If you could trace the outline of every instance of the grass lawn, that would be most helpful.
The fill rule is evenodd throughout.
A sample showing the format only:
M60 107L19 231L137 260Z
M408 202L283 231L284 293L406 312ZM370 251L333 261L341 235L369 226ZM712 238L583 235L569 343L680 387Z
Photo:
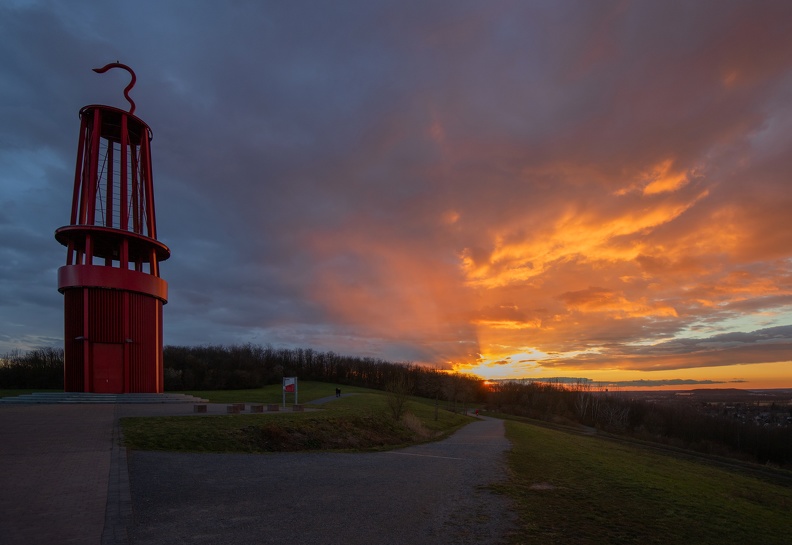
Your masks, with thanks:
M512 542L516 544L691 544L792 544L792 488L769 483L744 475L632 446L628 446L592 436L580 436L513 421L506 421L507 436L514 445L509 455L510 482L496 488L514 498L518 507L522 528Z
M397 423L389 417L386 397L383 392L358 388L342 388L343 393L352 390L358 395L339 398L322 406L322 410L302 413L289 412L211 416L155 417L122 418L121 422L126 446L134 449L200 452L262 452L323 450L346 451L359 451L388 449L444 437L470 421L471 417L440 410L438 420L434 420L434 409L428 405L411 401L407 403L408 417ZM267 392L249 391L220 392L212 401L237 402L248 401L267 402ZM325 384L315 389L307 388L313 400L334 394L336 386Z

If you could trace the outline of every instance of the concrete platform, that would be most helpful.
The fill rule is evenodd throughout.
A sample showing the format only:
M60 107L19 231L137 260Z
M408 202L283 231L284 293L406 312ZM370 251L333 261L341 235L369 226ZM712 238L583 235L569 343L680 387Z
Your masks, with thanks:
M206 403L207 400L184 394L170 393L140 393L110 394L75 392L38 392L12 397L0 398L0 404L132 404L185 403Z

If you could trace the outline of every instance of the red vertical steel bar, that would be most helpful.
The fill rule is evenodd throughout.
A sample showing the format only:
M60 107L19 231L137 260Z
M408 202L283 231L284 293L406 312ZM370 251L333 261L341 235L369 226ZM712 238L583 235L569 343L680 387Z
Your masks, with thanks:
M82 174L84 167L85 142L87 138L88 127L84 116L80 116L80 137L78 143L78 147L77 158L75 168L75 172L70 223L77 225L80 199L80 190L82 183Z
M70 240L67 245L67 266L74 264L75 248L74 241Z
M94 109L93 114L93 127L90 133L90 150L89 155L86 159L87 172L83 173L82 193L81 197L80 224L85 225L89 225L89 217L92 221L91 209L95 200L95 188L98 166L99 142L101 131L101 114L98 109Z
M143 164L142 169L145 179L145 188L146 202L148 214L147 220L148 224L148 236L154 239L158 238L157 237L155 209L153 197L153 177L149 143L150 137L147 131L142 135L141 144L142 151L141 155Z
M85 130L83 137L83 155L80 176L79 180L75 180L75 190L78 194L78 202L73 203L73 208L77 213L75 224L86 224L86 203L88 188L86 187L87 181L90 177L92 160L93 142L93 124L88 121L87 117L84 114L81 118L81 123ZM85 248L84 242L74 241L75 245L74 263L79 264L83 263ZM93 122L94 118L90 120Z
M127 181L127 168L122 168L120 183L120 224L119 228L123 230L128 230L128 225L127 194L128 190ZM128 144L128 129L127 114L123 113L121 115L121 130L122 146L125 151Z
M89 233L85 235L85 242L84 259L83 264L91 265L93 262L94 252L93 239L92 235Z
M96 116L92 116L90 119L86 119L85 148L80 184L80 198L78 223L84 226L87 222L87 204L88 194L90 193L89 182L91 175L94 154L94 142L93 137L95 133L96 125ZM85 257L85 239L76 241L78 245L77 253L75 257L76 264L83 264Z
M140 224L140 210L139 187L139 180L137 168L133 168L131 174L131 199L132 201L131 206L133 230L136 233L141 233ZM134 145L130 149L134 149Z
M127 341L131 338L130 323L130 300L131 294L125 291L122 295L122 314L123 318L122 331L122 341L124 345L122 352L122 373L123 381L122 390L125 394L131 392L130 385L130 343Z
M90 341L87 337L89 330L90 304L89 303L89 288L82 288L81 290L83 309L83 325L81 335L82 337L81 341L83 352L82 357L83 379L83 392L89 392L93 391L91 384L92 371L91 364L92 355L90 349Z
M144 167L143 167L145 159L144 155L146 147L146 143L144 139L141 139L138 143L134 156L135 156L135 165L134 172L138 182L138 188L142 187L145 188L146 183ZM143 227L139 223L137 228L142 229ZM144 234L150 236L149 233L140 231ZM140 204L144 202L143 200L139 200Z
M75 176L74 190L72 208L72 224L84 224L86 191L85 182L89 177L92 147L91 130L92 126L88 121L87 117L81 111L81 127L83 131L81 136L81 140L78 145L82 153L78 159L79 171ZM84 255L84 243L71 239L69 248L73 248L74 252L67 259L67 265L82 263Z
M97 129L95 125L96 116L92 116L93 123L89 126L86 135L86 145L87 149L85 154L84 165L81 182L80 220L79 223L83 225L87 224L88 210L88 199L91 191L90 186L91 173L94 167L93 166L96 161L97 152L94 148L94 137L97 133Z
M126 187L123 182L126 178L128 170L128 161L127 150L129 145L127 128L126 115L122 114L120 141L121 151L121 165L120 188ZM123 239L121 244L120 253L120 267L124 269L128 269L128 264L129 248L127 239ZM123 213L125 206L123 198L121 198L122 203L119 206L119 228L124 229L126 228L122 221ZM119 189L120 197L125 194L125 189Z
M128 164L128 156L129 138L127 124L127 118L125 114L122 114L121 131L120 138L121 156L120 179L121 181L120 186L125 187L124 181L126 180L129 167ZM119 220L124 226L120 229L126 229L126 227L121 220L121 211L119 211ZM120 190L120 194L124 195L126 191ZM125 208L123 205L120 205L121 210Z
M132 230L136 233L140 233L140 193L139 195L140 178L139 173L137 168L132 168L132 189L131 193L132 199ZM139 145L139 141L135 140L135 146ZM134 167L138 166L137 161ZM136 149L135 153L137 153Z
M149 144L146 131L141 136L141 147L140 145L141 156L145 157L145 160L140 162L141 167L139 188L140 192L140 225L141 233L151 237L150 219L150 196L149 189L151 185L150 171L146 168L150 154ZM152 273L156 260L156 251L151 246L142 260L149 263L149 274L154 274Z
M138 171L139 169L136 148L138 142L134 141L130 143L130 152L129 159L131 164L130 173L132 178L133 192L133 204L132 208L133 218L133 230L137 233L137 217L135 192L134 188L138 186ZM134 270L139 271L140 269L140 257L136 256L134 260Z
M80 181L79 182L80 187L79 196L78 213L76 224L85 224L86 211L85 200L87 198L85 194L87 190L85 186L90 176L91 153L92 151L91 126L86 126L85 141L85 149L83 157L83 162Z
M156 337L154 340L154 346L156 349L155 357L157 362L155 368L155 391L159 393L164 392L164 374L163 351L163 332L162 309L162 305L159 301L155 301L155 315L157 323L154 329Z
M113 195L114 163L114 144L111 139L107 139L107 162L105 190L105 217L104 226L112 228ZM112 266L112 251L105 256L105 266Z
M128 242L126 239L122 239L119 252L120 256L120 268L127 270L128 268Z
M98 108L95 112L95 131L92 137L93 149L94 151L91 163L90 182L88 196L86 201L87 207L87 212L86 225L96 225L95 216L96 209L97 189L101 182L99 170L100 152L100 146L102 137L101 128L101 114Z
M132 177L133 183L136 187L139 183L138 181L139 171L139 159L137 155L137 142L132 142L130 145L130 161L131 165L130 169L130 173Z
M112 141L108 140L107 143L107 161L105 207L105 227L112 227L113 189L114 167L113 169L114 155L114 146Z

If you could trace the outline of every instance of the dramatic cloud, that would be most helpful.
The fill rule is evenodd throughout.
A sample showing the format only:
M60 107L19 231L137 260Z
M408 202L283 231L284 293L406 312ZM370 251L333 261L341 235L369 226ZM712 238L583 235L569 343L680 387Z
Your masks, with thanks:
M151 126L159 236L173 251L161 270L171 289L165 313L165 344L266 343L425 363L495 377L548 377L562 368L596 380L755 380L765 385L792 386L792 225L791 221L792 127L792 4L771 1L623 2L333 2L138 2L124 5L20 0L0 7L0 237L0 351L61 343L63 302L55 287L56 270L66 256L51 234L68 220L80 106L97 103L123 107L124 73L94 74L91 69L119 59L137 71L136 113Z

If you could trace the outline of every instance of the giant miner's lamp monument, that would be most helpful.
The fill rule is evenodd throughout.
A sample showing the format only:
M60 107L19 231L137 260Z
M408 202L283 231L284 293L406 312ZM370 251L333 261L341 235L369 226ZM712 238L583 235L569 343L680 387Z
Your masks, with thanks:
M66 265L58 270L58 289L64 296L65 320L65 352L64 389L68 392L119 393L163 393L163 355L162 324L163 306L167 301L167 283L159 276L159 263L171 256L168 247L157 240L150 146L152 133L147 124L134 115L135 105L128 93L136 79L133 71L124 64L112 63L94 71L102 73L114 67L128 70L132 80L123 92L130 105L129 112L103 105L87 105L79 111L81 122L76 164L70 224L56 230L55 239L67 248Z

